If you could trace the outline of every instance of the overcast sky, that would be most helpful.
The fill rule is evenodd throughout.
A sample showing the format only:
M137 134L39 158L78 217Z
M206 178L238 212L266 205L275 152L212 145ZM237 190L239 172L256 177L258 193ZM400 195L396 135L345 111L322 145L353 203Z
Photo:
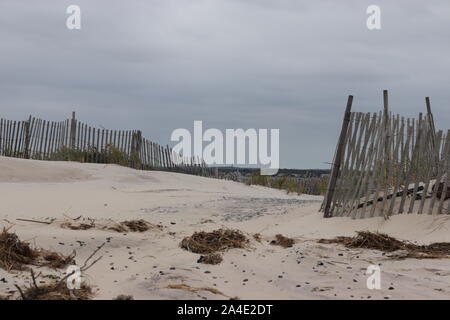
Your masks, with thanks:
M392 111L407 116L414 116L425 110L424 96L430 96L438 128L450 129L450 1L385 1L215 0L176 0L114 1L110 0L34 1L0 0L0 117L17 120L24 119L30 114L51 120L66 119L72 110L76 110L78 119L93 125L116 129L142 129L144 136L162 144L169 143L171 132L177 128L192 128L194 120L203 120L204 128L280 128L280 167L301 168L327 168L332 158L348 94L355 95L354 110L376 112L382 107L382 89L389 89ZM71 4L79 5L82 11L81 30L67 30L66 25L66 8ZM372 4L381 6L381 30L369 31L366 26L366 8Z

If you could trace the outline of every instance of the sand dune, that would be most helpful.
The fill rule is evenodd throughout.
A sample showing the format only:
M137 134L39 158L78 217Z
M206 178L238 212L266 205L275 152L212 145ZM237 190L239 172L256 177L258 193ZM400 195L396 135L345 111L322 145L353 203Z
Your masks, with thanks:
M5 158L0 158L0 225L12 228L20 237L36 246L68 254L76 249L78 262L82 262L100 243L107 242L101 253L104 257L83 275L85 280L96 288L96 299L110 299L120 294L131 294L137 299L226 299L230 297L245 299L403 299L407 298L448 299L450 292L450 261L445 259L393 261L378 251L348 249L338 245L318 244L316 239L352 234L359 229L385 232L398 238L423 243L450 241L450 216L409 215L395 216L388 221L378 218L355 220L344 218L323 219L318 212L322 197L289 195L282 191L232 182L174 173L134 170L113 165L84 164L65 162L46 162ZM209 231L223 227L239 229L251 239L249 249L233 249L223 253L223 262L218 265L207 265L196 263L199 255L180 249L179 242L196 231ZM76 218L80 221L117 222L133 219L143 219L160 227L142 233L128 232L120 233L99 228L84 230L71 230L60 226ZM0 295L15 290L14 283L23 284L29 279L26 272L7 272L0 269ZM369 264L381 264L382 276L382 290L367 290L365 270ZM289 249L268 244L277 233L294 238L296 243ZM216 290L187 290L183 287L175 289L180 283L195 288L212 288ZM59 275L60 271L41 268L43 274ZM20 221L16 218L53 222L48 224ZM261 243L252 238L255 232L261 235Z

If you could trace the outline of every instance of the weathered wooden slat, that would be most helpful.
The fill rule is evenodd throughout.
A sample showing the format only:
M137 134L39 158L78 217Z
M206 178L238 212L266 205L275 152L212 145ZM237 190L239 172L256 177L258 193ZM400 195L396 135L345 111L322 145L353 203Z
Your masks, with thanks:
M332 216L339 216L340 211L338 210L343 206L343 201L344 193L346 189L346 176L348 169L349 157L351 146L350 146L353 136L356 113L350 113L350 118L346 134L345 132L344 148L341 157L341 163L338 174L338 178L334 187L335 191L332 200L332 204L331 208ZM193 158L191 157L185 157L185 165L189 171L192 170Z
M394 147L394 154L393 158L389 164L388 173L389 185L392 185L392 194L397 194L400 185L401 179L401 163L399 166L399 158L400 160L399 152L401 149L401 143L403 135L404 129L404 121L400 122L399 116L395 120L395 128L393 132L395 138L392 143ZM390 217L393 213L393 209L396 201L396 197L392 197L390 202L388 203L388 194L390 194L390 188L386 188L386 193L384 198L383 211L387 204L387 210L384 214L385 217Z
M1 118L0 121L0 153L1 157L3 155L4 139L4 134L3 130L4 130L3 118Z
M439 131L436 135L434 131L434 133L430 135L427 135L428 138L434 140L432 144L433 148L432 158L433 156L432 162L427 165L425 176L424 187L424 191L422 195L419 207L418 214L422 214L424 209L425 203L427 196L433 173L436 172L435 167L438 163L435 158L434 153L435 152L438 145L440 145L440 140L442 137L442 131ZM427 128L430 130L435 130L430 126Z
M362 194L361 196L365 198L360 214L360 218L364 218L366 209L371 196L373 192L370 188L373 183L374 172L376 168L376 159L377 149L380 143L379 143L382 131L380 125L383 117L374 114L373 119L374 117L375 126L372 130L372 135L371 142L368 153L369 153L367 163L364 170L364 177L361 179L362 183Z
M380 124L380 133L379 142L376 150L375 161L372 177L371 184L372 187L375 192L371 195L374 201L370 209L369 217L373 217L377 214L380 214L377 211L378 203L381 201L378 201L380 193L383 187L383 178L384 166L386 157L384 152L386 147L386 121L389 121L389 118L385 116L385 112L379 114L382 120Z
M370 117L370 113L367 114L362 116L361 120L361 124L359 137L356 145L354 155L352 158L351 171L350 182L354 186L349 187L346 195L347 199L346 204L343 208L343 215L351 215L354 210L354 202L358 197L359 191L359 183L362 179L361 178L361 168L365 155L365 151L370 137L369 133Z
M440 181L436 181L435 188L435 189L439 189L441 182L443 185L441 196L439 202L437 214L441 214L444 213L443 210L444 200L446 199L447 193L447 189L449 185L450 176L449 178L450 169L449 171L450 163L449 165L450 159L450 150L446 150L448 151L444 153L443 158L442 169L441 169L443 173L442 178L443 182ZM450 145L450 129L447 133L447 144Z
M408 211L408 214L414 213L413 212L416 201L417 190L419 186L420 182L420 167L421 165L420 160L424 150L425 140L424 142L423 121L423 117L421 112L419 118L417 129L417 133L418 135L416 141L416 150L414 162L415 169L415 174L414 193L411 199Z
M394 187L393 193L398 195L405 196L403 203L406 199L406 197L408 186L405 181L406 176L404 173L406 163L407 155L409 151L409 144L411 139L412 133L412 128L409 124L409 122L405 125L407 126L406 131L406 142L404 142L404 127L405 123L402 119L402 126L400 130L401 139L400 146L401 144L400 151L401 152L400 159L400 163L395 174L397 178L396 179L396 183ZM388 212L388 216L390 216L394 213L393 211L395 204L399 199L397 197L393 197L391 201L390 206ZM403 189L399 194L398 191L403 184Z
M353 102L353 96L349 96L348 99L346 109L345 111L343 124L341 129L341 133L338 142L337 149L335 153L335 157L333 161L333 165L330 179L325 198L324 211L324 218L332 217L333 214L330 209L332 204L333 198L342 160L343 154L345 147L344 142L346 139L346 135L348 127L350 122L352 102Z

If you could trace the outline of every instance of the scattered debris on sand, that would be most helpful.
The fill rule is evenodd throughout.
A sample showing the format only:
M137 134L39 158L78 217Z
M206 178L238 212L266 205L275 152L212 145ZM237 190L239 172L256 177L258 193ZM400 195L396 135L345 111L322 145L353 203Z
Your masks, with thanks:
M59 253L45 250L41 250L41 255L45 262L44 265L50 267L54 269L60 269L74 263L75 253L74 251L71 255L66 256Z
M154 229L158 229L161 230L162 226L152 224L142 219L134 220L128 220L120 222L116 222L111 220L97 220L89 218L84 218L79 221L65 221L61 223L59 227L72 230L89 230L94 228L100 230L106 230L113 231L121 233L134 232L143 232Z
M195 232L191 237L186 237L182 240L180 244L182 248L191 252L201 254L209 254L234 248L245 248L249 241L246 237L242 232L238 230L224 229L219 229L211 232Z
M65 229L76 230L87 230L95 228L96 226L95 220L91 218L80 216L76 218L72 218L68 217L69 219L59 223L60 227Z
M26 265L30 265L45 266L53 268L62 268L72 263L74 258L75 254L67 256L54 252L42 249L33 249L27 242L21 241L15 233L8 233L9 229L4 228L0 236L0 268L1 268L7 271L14 270L24 270Z
M115 231L120 233L133 232L144 232L153 229L161 229L161 227L160 226L156 226L142 219L138 219L140 220L129 220L118 223L114 223L103 228L104 229Z
M23 289L15 283L15 287L19 290L21 300L90 300L94 295L91 287L87 283L82 282L79 289L69 289L67 283L70 276L74 274L75 271L68 273L63 277L57 280L52 278L53 282L40 285L37 284L37 280L42 274L40 273L36 276L33 269L30 269L31 277L31 285L24 289ZM98 262L103 256L94 259L94 257L106 243L103 243L94 250L83 263L79 270L82 272L86 271Z
M390 258L401 259L409 258L424 259L437 259L450 258L450 243L445 242L437 243L433 243L429 245L419 245L406 241L399 240L382 233L365 231L358 231L356 237L337 237L333 239L320 239L318 243L329 244L334 243L343 245L348 248L361 248L372 249L390 253L396 251L404 251L404 253L389 256Z
M80 289L73 290L69 290L66 285L58 282L54 282L54 283L37 286L32 286L26 289L21 295L22 300L90 300L93 296L92 288L85 283L81 283Z
M293 246L295 242L293 239L286 237L280 234L275 235L276 239L271 241L270 244L272 245L276 245L280 246L284 248L288 248Z
M61 227L62 228L74 230L87 230L91 229L95 227L95 224L93 223L88 224L86 223L77 223L65 222L60 225Z
M224 294L220 291L216 289L208 287L192 287L186 284L170 284L166 287L170 289L175 289L184 290L192 292L204 291L212 293L217 295L221 295L225 297L230 298L230 297Z
M39 255L38 251L31 248L28 243L21 241L18 236L14 233L8 233L9 229L4 228L0 236L0 268L4 269L8 271L15 269L16 270L23 270L23 266L26 265L33 264Z
M125 295L121 294L121 295L116 296L118 297L113 298L113 300L134 300L134 297L131 295Z
M17 218L16 220L26 222L38 223L43 224L50 224L55 220L54 218L49 221L45 221L30 219ZM47 219L49 219L48 217Z
M157 227L148 222L142 219L138 219L140 220L133 220L125 221L121 222L121 224L129 229L129 231L134 232L144 232Z
M210 264L214 265L219 264L223 261L223 259L221 255L216 253L212 253L214 254L201 255L199 259L198 258L197 263Z
M253 235L253 237L257 242L261 242L262 241L261 234L259 233L257 233Z
M208 219L202 218L199 223L201 224L214 223L215 223L215 221L211 219Z

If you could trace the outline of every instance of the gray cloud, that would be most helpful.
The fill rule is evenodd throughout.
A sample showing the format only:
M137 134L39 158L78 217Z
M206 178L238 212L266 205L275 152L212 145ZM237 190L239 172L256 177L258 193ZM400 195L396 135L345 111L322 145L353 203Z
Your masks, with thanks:
M11 0L3 0L0 5L0 26L1 52L0 95L1 117L23 120L29 113L48 119L61 119L76 110L80 119L92 124L113 128L142 128L144 135L164 144L168 143L172 130L180 127L191 128L194 120L204 120L204 127L231 128L280 128L281 152L281 167L325 167L332 157L347 95L355 95L354 110L377 112L381 107L381 93L383 89L390 89L392 110L412 117L424 111L424 96L431 96L438 128L448 129L450 121L449 105L450 33L450 4L446 1L367 1L221 0L195 0L112 1L100 0L19 2ZM77 3L82 8L82 31L70 31L65 28L66 6ZM366 27L366 7L371 4L379 4L382 11L382 31L369 31Z

